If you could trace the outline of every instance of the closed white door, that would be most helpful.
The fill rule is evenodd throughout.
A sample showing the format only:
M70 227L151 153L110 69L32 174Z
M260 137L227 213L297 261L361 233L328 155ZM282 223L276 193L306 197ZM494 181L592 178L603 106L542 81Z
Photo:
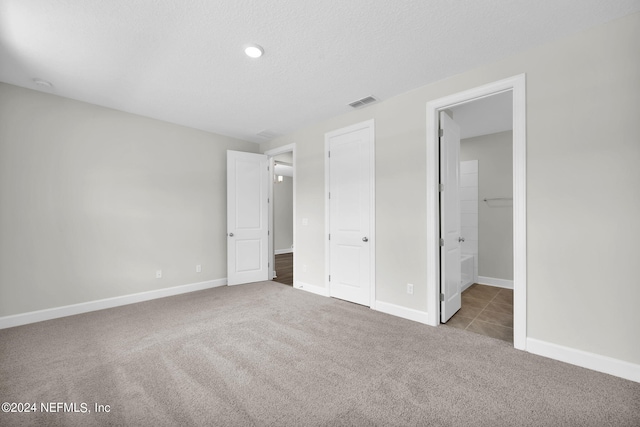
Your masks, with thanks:
M329 239L329 287L331 296L367 306L371 306L373 285L372 260L374 245L372 233L373 229L372 211L373 207L373 143L374 139L373 121L361 124L326 134L329 151L327 159L329 165L328 169Z
M461 231L459 185L459 179L460 127L444 112L440 112L440 181L444 186L440 194L440 225L441 249L440 253L441 265L441 322L446 323L461 307L461 244L462 240Z
M228 284L233 285L268 280L268 160L266 155L227 150L227 228Z

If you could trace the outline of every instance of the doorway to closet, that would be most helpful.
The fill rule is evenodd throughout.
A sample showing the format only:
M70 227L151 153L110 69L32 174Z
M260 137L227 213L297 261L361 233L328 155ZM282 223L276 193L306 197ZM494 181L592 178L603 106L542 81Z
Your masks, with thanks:
M460 128L460 140L456 163L459 186L457 205L450 214L459 218L460 260L457 267L460 273L461 308L452 316L441 320L448 326L463 329L513 343L513 148L512 92L508 91L451 108L440 114L447 114ZM441 207L450 207L441 202ZM441 153L444 153L441 140ZM452 186L446 185L445 190Z
M427 147L429 168L427 197L432 207L428 211L428 250L428 292L436 298L429 301L429 323L435 325L442 323L512 342L516 348L524 349L526 340L526 295L525 158L524 74L430 102L427 106Z

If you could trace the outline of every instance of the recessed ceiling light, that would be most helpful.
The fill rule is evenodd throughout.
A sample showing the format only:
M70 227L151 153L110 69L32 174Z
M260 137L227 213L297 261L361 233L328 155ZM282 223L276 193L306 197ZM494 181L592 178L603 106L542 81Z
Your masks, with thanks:
M42 79L36 78L34 78L33 81L35 84L41 86L49 88L53 87L53 84L50 82Z
M246 45L244 50L245 54L251 58L257 58L261 57L264 53L264 49L260 46L255 44L249 44L251 45Z

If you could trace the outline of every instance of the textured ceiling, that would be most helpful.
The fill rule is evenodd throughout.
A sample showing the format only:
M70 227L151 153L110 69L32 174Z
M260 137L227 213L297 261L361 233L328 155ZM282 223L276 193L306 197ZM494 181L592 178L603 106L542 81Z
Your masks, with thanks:
M265 130L281 135L322 119L350 111L349 102L371 94L383 100L440 79L640 10L640 0L470 0L466 1L312 0L190 0L0 0L0 81L188 126L257 142L265 139L256 135ZM244 56L242 46L250 42L262 45L267 53L255 61ZM33 77L52 81L53 89L35 86Z

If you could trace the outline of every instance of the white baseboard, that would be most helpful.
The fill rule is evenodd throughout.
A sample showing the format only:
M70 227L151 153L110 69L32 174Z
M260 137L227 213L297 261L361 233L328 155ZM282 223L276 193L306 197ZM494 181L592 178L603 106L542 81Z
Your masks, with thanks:
M277 255L281 254L294 253L294 249L293 248L289 248L287 249L278 249L274 250L274 254Z
M161 298L201 290L227 285L227 278L219 279L144 292L91 301L87 302L30 312L15 315L0 317L0 329L8 328L48 320L94 311L126 305Z
M477 283L480 284L488 285L503 288L510 289L514 289L513 280L508 280L488 277L482 276L477 276Z
M329 291L327 288L309 284L300 281L296 281L294 287L298 289L304 290L312 293L327 297L329 297Z
M375 310L378 311L395 316L414 321L425 324L429 324L428 321L428 314L425 312L396 305L380 301L375 301Z
M564 362L596 371L601 372L629 380L640 383L640 365L631 363L608 357L547 342L531 338L526 338L526 351L535 354Z

